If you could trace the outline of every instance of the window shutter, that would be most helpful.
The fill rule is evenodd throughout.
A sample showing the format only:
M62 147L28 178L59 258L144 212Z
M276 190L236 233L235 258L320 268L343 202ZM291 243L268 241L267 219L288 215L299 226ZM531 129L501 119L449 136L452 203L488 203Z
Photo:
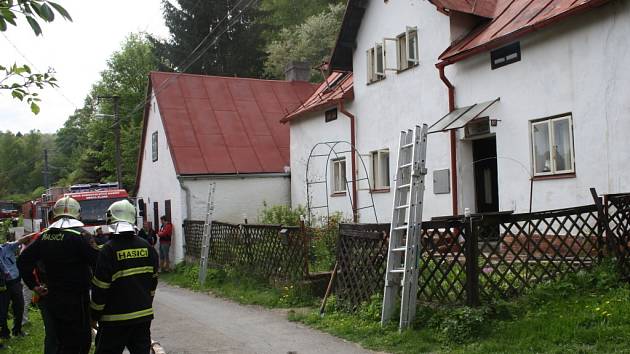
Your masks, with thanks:
M384 68L385 62L385 52L384 47L382 43L376 43L374 49L375 53L374 54L374 73L378 75L385 76L385 72Z
M383 38L383 53L384 71L398 71L397 58L397 39L393 38ZM390 67L389 65L394 65Z

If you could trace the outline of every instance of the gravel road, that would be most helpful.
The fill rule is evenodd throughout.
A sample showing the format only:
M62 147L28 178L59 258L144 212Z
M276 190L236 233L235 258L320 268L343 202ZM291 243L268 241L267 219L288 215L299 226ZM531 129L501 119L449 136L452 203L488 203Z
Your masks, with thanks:
M161 343L168 354L243 353L295 353L299 354L312 353L372 353L357 345L287 320L285 311L269 310L254 306L245 306L211 296L161 284L157 290L154 305L156 317L152 325L152 338Z

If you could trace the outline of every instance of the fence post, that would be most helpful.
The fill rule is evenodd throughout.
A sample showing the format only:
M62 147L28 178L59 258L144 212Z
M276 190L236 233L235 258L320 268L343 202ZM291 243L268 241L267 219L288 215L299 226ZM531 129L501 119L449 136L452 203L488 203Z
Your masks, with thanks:
M306 230L304 215L300 215L300 229L301 237L303 245L303 252L304 272L304 276L308 278L309 274L309 255L310 243L310 239Z
M594 201L597 208L598 217L597 230L597 245L598 249L597 251L598 259L598 263L601 263L603 259L603 249L605 246L603 238L604 231L607 227L608 223L607 222L606 214L604 211L601 198L598 195L595 188L589 188Z
M464 219L463 228L465 237L466 279L466 298L468 306L477 306L480 304L479 293L479 281L478 258L478 239L477 228L474 227L472 218L469 213Z

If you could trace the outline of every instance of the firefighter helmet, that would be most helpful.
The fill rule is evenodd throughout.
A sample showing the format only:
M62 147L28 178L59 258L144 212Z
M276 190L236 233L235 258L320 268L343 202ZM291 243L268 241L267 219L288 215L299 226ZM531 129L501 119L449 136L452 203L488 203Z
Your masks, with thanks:
M122 232L135 231L136 213L135 207L127 200L122 200L113 203L108 209L106 215L106 220L108 225L111 225L110 230L116 234Z
M75 199L65 196L57 200L53 208L53 215L55 219L62 217L68 217L76 219L79 219L80 215L80 205Z

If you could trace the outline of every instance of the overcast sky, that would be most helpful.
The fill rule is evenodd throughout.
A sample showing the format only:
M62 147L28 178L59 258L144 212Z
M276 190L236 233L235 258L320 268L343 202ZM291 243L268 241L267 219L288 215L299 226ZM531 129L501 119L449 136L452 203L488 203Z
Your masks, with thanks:
M93 83L99 79L99 73L106 68L106 61L112 53L120 48L120 44L129 33L143 31L166 37L168 33L162 18L161 0L57 0L72 15L73 23L57 18L52 23L42 24L43 35L36 37L25 21L18 22L18 27L9 26L7 32L0 32L0 64L6 66L14 63L30 65L33 70L44 72L49 67L54 68L60 88L46 88L42 93L41 112L36 116L32 114L27 104L11 98L6 92L0 92L0 131L25 132L35 129L48 133L55 132L75 109L81 106Z

